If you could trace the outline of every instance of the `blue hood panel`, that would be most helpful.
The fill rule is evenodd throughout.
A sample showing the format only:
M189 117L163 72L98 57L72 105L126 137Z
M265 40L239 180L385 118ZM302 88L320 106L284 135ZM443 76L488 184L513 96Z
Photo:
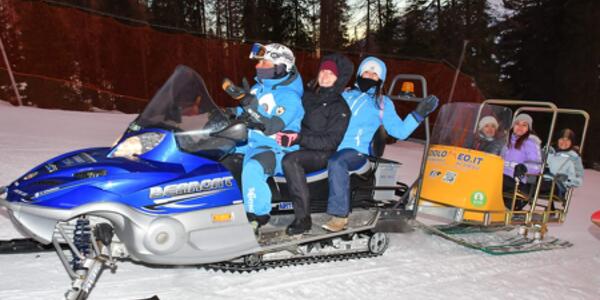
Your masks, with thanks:
M148 213L161 214L177 213L232 204L242 199L237 184L227 169L215 162L186 153L175 151L176 161L186 161L186 168L180 164L160 162L143 159L134 160L106 157L112 148L89 148L68 153L52 159L38 166L10 185L7 192L7 200L14 202L26 202L52 208L69 209L93 202L113 201L122 203ZM190 166L194 167L192 171L185 172Z

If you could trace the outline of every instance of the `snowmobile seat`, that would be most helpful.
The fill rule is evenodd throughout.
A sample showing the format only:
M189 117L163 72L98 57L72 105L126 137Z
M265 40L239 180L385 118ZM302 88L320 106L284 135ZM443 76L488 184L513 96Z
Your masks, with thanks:
M368 160L361 166L355 169L350 171L350 175L354 174L361 175L366 173L372 169L373 163L382 160L381 158L385 149L387 134L382 126L380 126L373 136L370 146L370 155ZM323 169L317 171L306 174L307 182L310 183L322 180L328 177L327 169ZM277 183L286 183L286 180L284 174L276 174L272 179Z

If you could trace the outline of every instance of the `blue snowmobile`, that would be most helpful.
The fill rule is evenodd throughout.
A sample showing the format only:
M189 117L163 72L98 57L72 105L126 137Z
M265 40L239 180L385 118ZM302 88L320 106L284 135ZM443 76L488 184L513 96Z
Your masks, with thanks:
M25 235L44 245L53 245L72 280L72 286L66 294L67 299L85 299L104 268L115 268L116 259L128 259L153 265L203 265L210 268L234 271L247 271L300 263L327 261L352 257L381 255L388 246L387 227L382 222L388 212L382 208L394 206L394 213L412 218L415 212L404 209L399 200L391 201L395 193L403 196L408 186L383 184L375 178L384 176L381 170L398 168L399 163L375 157L364 166L356 170L352 185L357 198L348 229L335 233L326 232L319 227L326 219L324 203L314 205L313 228L309 234L292 237L285 235L285 227L293 221L291 206L285 199L286 188L284 176L276 176L273 181L275 214L258 235L247 220L238 183L234 178L232 167L220 163L232 155L236 146L243 145L247 137L248 126L256 126L251 120L233 120L213 102L201 77L189 67L179 66L113 147L83 149L58 156L36 167L6 187L0 188L0 206L6 207L13 222ZM327 179L326 170L307 175L311 188L326 188ZM385 196L372 197L376 189ZM390 201L376 201L382 197Z

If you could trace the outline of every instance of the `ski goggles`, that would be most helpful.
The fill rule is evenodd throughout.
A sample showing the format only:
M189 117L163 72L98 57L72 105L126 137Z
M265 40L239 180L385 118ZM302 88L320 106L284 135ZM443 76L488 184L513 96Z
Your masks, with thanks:
M264 57L267 52L267 48L263 45L259 43L254 43L251 49L251 51L249 57L251 59L264 59Z

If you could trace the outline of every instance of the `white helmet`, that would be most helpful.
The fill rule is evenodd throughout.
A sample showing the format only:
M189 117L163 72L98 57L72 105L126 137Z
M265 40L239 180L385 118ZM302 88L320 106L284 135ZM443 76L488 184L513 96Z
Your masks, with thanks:
M286 71L289 72L291 71L295 63L295 58L293 52L287 47L281 44L277 43L273 43L266 45L255 43L252 47L249 58L252 59L262 59L270 61L275 65L282 64L286 66Z

